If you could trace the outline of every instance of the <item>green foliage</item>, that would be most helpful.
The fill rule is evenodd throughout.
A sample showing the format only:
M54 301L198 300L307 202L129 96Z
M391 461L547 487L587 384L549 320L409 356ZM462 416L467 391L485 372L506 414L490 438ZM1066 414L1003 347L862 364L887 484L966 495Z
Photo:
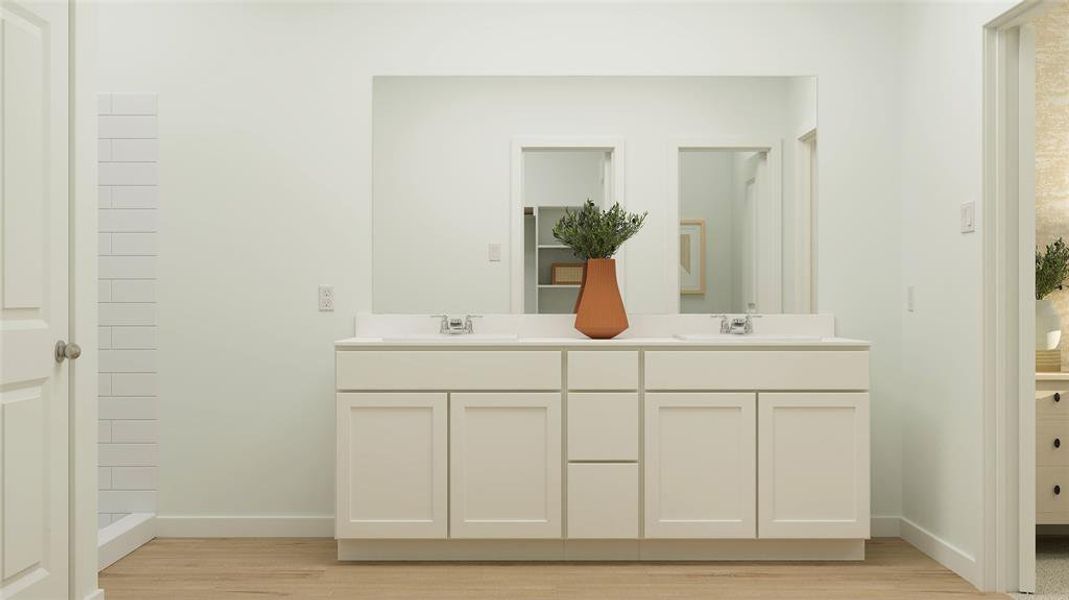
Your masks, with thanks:
M1037 249L1035 257L1036 300L1041 300L1056 289L1059 289L1069 275L1069 249L1061 237L1047 245L1046 250L1042 253Z
M565 214L553 228L554 237L571 248L576 255L583 260L612 257L624 242L637 233L642 226L648 213L628 213L622 209L618 203L605 212L588 199L583 207L578 211L566 210Z

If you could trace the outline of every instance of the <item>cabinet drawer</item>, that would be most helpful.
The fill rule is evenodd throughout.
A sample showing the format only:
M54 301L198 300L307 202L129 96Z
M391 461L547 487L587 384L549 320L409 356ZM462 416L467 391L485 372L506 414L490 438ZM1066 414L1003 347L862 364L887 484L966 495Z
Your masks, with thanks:
M584 539L637 538L639 513L638 464L568 464L568 539Z
M1069 467L1051 467L1038 467L1036 475L1036 503L1037 520L1040 524L1062 522L1069 522ZM1056 493L1055 487L1059 488Z
M1069 467L1069 421L1041 421L1037 424L1036 445L1036 466L1060 466Z
M557 351L411 351L388 350L384 351L336 351L336 384L338 390L556 390L561 388L561 353Z
M568 356L568 388L578 390L628 390L637 389L639 364L637 351L569 351Z
M1057 390L1045 390L1036 392L1036 413L1038 418L1069 419L1069 392Z
M869 359L867 351L828 350L824 351L726 351L645 351L645 387L649 390L796 390L807 389L830 390L867 390L869 386Z
M638 460L639 415L637 393L602 393L571 393L568 397L568 459L573 461L592 460Z

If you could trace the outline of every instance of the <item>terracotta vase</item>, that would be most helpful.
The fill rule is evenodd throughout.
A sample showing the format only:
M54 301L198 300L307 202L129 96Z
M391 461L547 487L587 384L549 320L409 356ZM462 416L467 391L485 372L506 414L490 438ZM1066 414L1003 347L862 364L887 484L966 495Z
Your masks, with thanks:
M584 266L583 278L575 310L576 314L575 329L593 339L610 339L627 329L629 324L618 286L616 274L616 264L614 259L588 259Z

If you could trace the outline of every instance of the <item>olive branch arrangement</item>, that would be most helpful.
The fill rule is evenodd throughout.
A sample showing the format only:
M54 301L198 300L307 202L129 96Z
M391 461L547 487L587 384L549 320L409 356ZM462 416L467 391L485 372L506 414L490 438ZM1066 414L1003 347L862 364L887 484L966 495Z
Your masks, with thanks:
M584 260L604 258L612 258L624 242L636 234L643 225L648 213L627 213L617 202L609 209L604 211L588 199L582 208L577 211L567 210L553 228L554 237L573 250L576 256Z
M1037 248L1035 256L1035 278L1036 282L1035 295L1037 301L1041 300L1056 289L1060 289L1063 283L1069 275L1069 249L1061 237L1047 245L1045 251L1041 253Z

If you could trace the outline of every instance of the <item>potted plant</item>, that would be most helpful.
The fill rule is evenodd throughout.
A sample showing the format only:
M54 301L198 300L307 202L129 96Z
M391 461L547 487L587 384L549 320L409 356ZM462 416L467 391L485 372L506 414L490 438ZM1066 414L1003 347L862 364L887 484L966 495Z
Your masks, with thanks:
M584 261L583 277L575 310L576 315L575 328L591 338L610 339L627 329L629 325L618 286L614 256L624 242L636 234L642 226L648 213L627 213L617 203L607 210L603 210L588 199L579 211L566 210L565 214L553 228L554 237L573 250L576 256Z
M1069 249L1061 237L1046 246L1045 252L1036 251L1035 258L1036 335L1036 350L1054 350L1059 346L1061 334L1061 320L1051 301L1046 297L1060 287L1069 275Z

